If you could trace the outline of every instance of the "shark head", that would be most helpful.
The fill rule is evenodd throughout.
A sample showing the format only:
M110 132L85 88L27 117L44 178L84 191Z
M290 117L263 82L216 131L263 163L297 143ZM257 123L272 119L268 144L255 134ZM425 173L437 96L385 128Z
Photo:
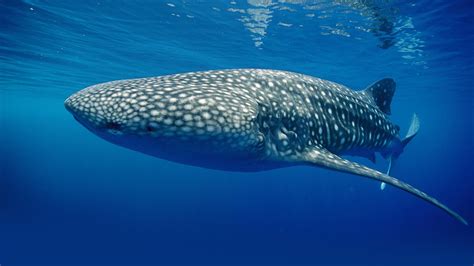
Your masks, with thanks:
M162 79L151 78L149 79L123 80L95 85L84 89L72 95L64 101L65 107L74 117L81 124L94 134L112 143L157 157L178 162L212 168L217 168L221 165L236 163L234 167L240 170L246 168L235 162L255 162L255 159L264 156L264 136L259 132L256 116L257 111L248 99L230 98L215 92L206 91L198 88L180 90L180 86L185 87L178 81L171 85ZM229 165L224 166L228 169Z
M137 89L126 85L125 83L119 81L100 84L88 87L72 95L66 99L64 103L65 107L74 117L77 121L93 133L109 141L119 144L121 141L134 136L140 136L144 138L147 136L153 136L166 130L160 127L163 123L156 123L164 119L150 119L152 115L163 117L161 110L157 110L148 97L139 93Z
M96 135L115 144L168 160L208 168L235 171L257 171L293 165L312 165L367 177L397 187L433 204L466 225L466 221L461 216L430 196L408 184L389 176L394 161L400 154L408 142L417 134L419 127L418 117L414 115L406 137L400 140L398 136L399 128L387 119L390 110L390 104L395 88L395 82L389 78L378 81L362 91L355 92L339 84L290 72L250 69L195 72L159 77L117 81L95 85L73 94L65 102L66 107L80 123ZM340 157L341 153L374 157L374 152L381 152L384 157L390 158L389 169L386 174Z

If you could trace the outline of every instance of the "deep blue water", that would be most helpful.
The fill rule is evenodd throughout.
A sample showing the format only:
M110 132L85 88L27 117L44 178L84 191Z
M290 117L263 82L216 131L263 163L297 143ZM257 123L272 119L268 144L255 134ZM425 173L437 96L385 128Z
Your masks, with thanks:
M223 1L59 1L22 1L0 0L0 167L0 265L31 264L192 264L315 265L473 265L474 259L474 183L472 170L473 146L474 9L472 1L279 1L275 0ZM207 170L160 160L107 143L82 128L63 107L64 98L89 85L110 80L161 75L191 71L243 67L283 69L307 74L338 82L359 90L382 77L393 77L398 85L392 105L392 119L406 131L413 111L421 118L421 131L401 156L395 176L431 194L465 217L472 224L466 227L431 205L391 186L381 193L378 183L361 177L308 167L296 167L257 173L239 173ZM376 166L364 158L355 160L383 171L387 164L379 157Z

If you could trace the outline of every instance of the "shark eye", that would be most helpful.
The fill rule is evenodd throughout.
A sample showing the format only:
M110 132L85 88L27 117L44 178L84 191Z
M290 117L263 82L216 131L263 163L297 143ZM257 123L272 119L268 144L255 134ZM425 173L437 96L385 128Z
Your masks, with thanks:
M151 126L149 124L146 128L147 131L149 132L153 132L157 129Z
M121 125L117 123L113 122L109 122L105 124L105 127L109 133L116 135L120 135L123 133L119 130L121 130Z
M109 122L107 123L106 123L105 127L108 129L119 130L121 129L121 125L117 123L113 122Z

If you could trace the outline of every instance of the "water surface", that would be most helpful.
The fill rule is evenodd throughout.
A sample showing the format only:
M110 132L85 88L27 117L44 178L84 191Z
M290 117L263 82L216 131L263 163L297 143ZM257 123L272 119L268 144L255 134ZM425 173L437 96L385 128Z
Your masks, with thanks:
M0 134L1 144L0 211L0 261L1 265L26 264L221 264L424 265L471 265L474 261L474 230L459 223L438 209L404 192L390 187L381 193L378 183L363 178L310 167L296 167L259 173L236 173L208 170L167 162L112 145L87 132L63 107L63 100L75 91L96 83L119 79L154 76L199 70L252 67L295 71L342 83L354 89L362 89L380 78L391 77L398 83L390 117L406 131L413 111L421 117L421 131L402 155L395 176L431 194L474 223L473 136L473 4L469 1L308 1L301 0L197 1L22 1L0 0ZM383 172L387 164L379 157L375 167ZM354 160L372 166L367 159Z

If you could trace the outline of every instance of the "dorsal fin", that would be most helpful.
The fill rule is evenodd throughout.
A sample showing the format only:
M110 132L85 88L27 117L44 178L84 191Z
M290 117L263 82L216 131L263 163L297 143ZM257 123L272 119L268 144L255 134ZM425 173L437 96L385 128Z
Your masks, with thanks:
M363 91L378 107L381 111L388 115L391 114L391 107L390 107L393 95L394 95L396 84L394 80L390 78L385 78L378 81L369 86Z

